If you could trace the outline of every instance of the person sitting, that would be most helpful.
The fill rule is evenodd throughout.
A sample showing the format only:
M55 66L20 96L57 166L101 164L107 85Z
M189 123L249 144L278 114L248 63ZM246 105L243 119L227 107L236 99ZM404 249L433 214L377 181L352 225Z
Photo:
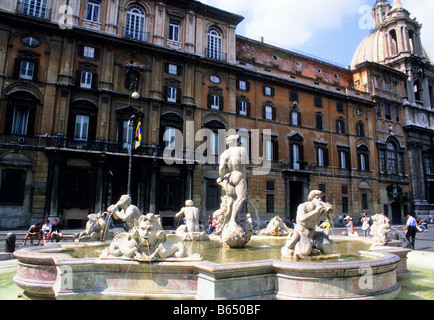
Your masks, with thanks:
M44 245L46 245L49 239L50 239L51 231L51 225L48 223L51 222L47 219L41 229L42 231L42 236Z
M420 218L418 222L418 226L421 228L422 232L428 231L427 230L427 222L426 222Z
M63 232L63 227L62 225L58 223L58 219L54 219L52 224L51 227L52 230L50 238L52 243L55 239L57 243L58 242L63 238L62 230Z
M32 225L29 229L24 239L23 246L27 245L26 244L27 239L30 237L31 244L33 244L33 238L36 237L38 238L38 245L40 245L41 240L42 236L42 232L41 227L39 222L38 222L34 224L36 225Z

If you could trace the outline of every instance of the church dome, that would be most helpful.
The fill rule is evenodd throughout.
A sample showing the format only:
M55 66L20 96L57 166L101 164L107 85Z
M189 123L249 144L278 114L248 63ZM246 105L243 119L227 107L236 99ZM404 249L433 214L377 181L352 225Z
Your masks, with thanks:
M357 65L364 62L375 62L379 63L384 62L385 58L384 53L385 52L384 33L380 30L382 29L378 29L370 33L362 42L357 49L354 55L352 60L351 67L353 68Z

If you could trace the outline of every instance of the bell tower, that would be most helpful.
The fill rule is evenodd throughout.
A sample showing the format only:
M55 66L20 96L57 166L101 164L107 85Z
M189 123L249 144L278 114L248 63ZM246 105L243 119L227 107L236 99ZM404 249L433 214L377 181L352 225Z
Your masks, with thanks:
M387 21L388 14L391 7L388 1L386 0L376 0L376 2L374 6L372 11L374 26L374 30L378 28Z

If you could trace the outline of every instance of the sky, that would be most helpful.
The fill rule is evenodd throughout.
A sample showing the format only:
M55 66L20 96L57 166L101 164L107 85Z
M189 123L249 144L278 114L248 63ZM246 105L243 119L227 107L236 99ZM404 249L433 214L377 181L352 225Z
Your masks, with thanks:
M198 0L204 3L242 16L246 19L238 25L236 34L257 40L263 37L265 42L274 45L303 53L323 59L342 66L350 65L354 53L364 38L369 35L372 25L371 10L375 0L241 0ZM403 6L423 25L421 34L423 43L430 56L434 59L434 18L434 0L402 0Z

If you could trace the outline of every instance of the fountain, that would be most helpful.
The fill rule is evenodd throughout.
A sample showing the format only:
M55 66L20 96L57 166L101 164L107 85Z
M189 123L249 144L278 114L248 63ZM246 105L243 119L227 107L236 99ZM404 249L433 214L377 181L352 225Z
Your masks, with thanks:
M77 242L72 245L59 243L44 248L30 247L16 251L15 255L19 262L14 282L24 290L24 295L30 298L59 299L271 299L393 299L402 290L397 280L397 268L402 258L385 251L369 251L370 242L353 239L332 239L315 228L322 215L333 218L332 206L321 201L321 192L313 191L309 196L309 201L299 206L296 229L289 232L288 238L253 235L253 227L248 221L240 222L238 215L242 205L247 198L247 188L244 163L245 149L235 146L236 136L230 136L227 140L229 147L221 156L218 182L225 192L220 209L213 214L218 221L217 234L204 241L182 241L185 234L198 232L197 219L198 211L189 200L178 215L186 215L187 224L174 235L166 233L161 226L160 216L150 213L143 216L128 196L123 196L117 204L107 208L112 218L124 220L126 231L115 235L112 241ZM335 245L343 255L335 255L333 251ZM321 260L309 259L313 256ZM325 257L330 260L321 261Z

